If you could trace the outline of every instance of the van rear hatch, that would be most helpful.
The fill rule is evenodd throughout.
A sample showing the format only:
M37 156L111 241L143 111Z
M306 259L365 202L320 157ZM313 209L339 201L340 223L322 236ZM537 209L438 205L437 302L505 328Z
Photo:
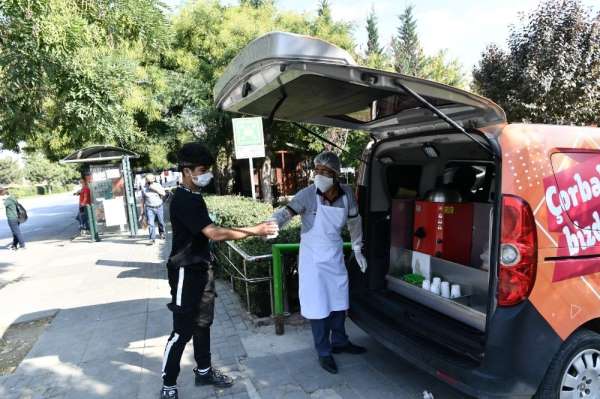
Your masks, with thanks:
M434 82L389 72L360 67L346 51L319 39L282 32L273 32L258 38L247 45L228 66L214 88L214 99L218 108L227 111L281 120L368 131L376 138L384 138L402 134L447 129L448 125L405 90L403 85L421 96L457 123L466 128L479 128L506 122L505 114L501 108L489 100L465 91Z

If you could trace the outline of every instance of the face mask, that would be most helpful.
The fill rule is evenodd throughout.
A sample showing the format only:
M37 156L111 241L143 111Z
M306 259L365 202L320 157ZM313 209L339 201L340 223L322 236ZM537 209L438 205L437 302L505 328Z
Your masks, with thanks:
M327 191L332 187L334 183L334 179L330 177L328 177L321 175L316 175L314 181L315 186L323 193Z
M213 175L211 172L207 172L200 175L194 176L192 176L193 183L197 186L200 187L205 187L209 184L213 177Z

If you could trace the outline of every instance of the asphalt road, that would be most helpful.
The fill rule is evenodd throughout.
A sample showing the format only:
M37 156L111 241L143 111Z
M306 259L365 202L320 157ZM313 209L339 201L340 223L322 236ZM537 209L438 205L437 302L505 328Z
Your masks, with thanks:
M68 193L62 194L30 197L19 200L27 210L29 218L21 227L26 242L65 239L75 236L78 232L78 223L75 219L78 209L78 197ZM12 235L6 220L3 208L0 212L0 246L7 246L12 240Z

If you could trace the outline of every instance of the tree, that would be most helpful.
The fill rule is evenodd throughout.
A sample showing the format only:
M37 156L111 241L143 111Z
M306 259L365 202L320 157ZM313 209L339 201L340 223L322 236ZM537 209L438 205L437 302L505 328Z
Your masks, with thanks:
M0 185L7 185L11 184L20 183L23 176L22 170L18 162L12 158L7 156L0 159Z
M328 0L320 0L318 9L317 13L318 17L324 20L325 22L330 23L332 20L331 12L331 8Z
M6 148L15 149L20 141L27 141L30 146L42 149L54 160L88 143L115 144L136 150L143 149L148 137L135 120L143 113L143 120L153 120L160 116L159 103L155 101L156 89L160 82L160 71L153 67L169 40L169 29L160 0L124 0L117 2L110 0L31 0L27 2L16 0L0 1L0 77L0 140Z
M375 12L373 4L366 21L367 38L367 49L366 53L367 57L380 55L383 53L383 49L379 43L379 34L377 24L377 17Z
M420 77L463 89L467 89L467 82L461 63L456 59L449 59L447 56L447 50L443 49L433 56L426 56L424 60L422 70L420 73Z
M174 32L173 47L163 62L172 72L170 76L169 93L164 97L169 113L168 124L183 137L200 139L206 143L218 157L214 170L217 191L221 193L231 188L233 148L231 118L236 116L220 112L214 107L212 89L219 76L238 52L252 40L269 31L281 30L320 37L350 51L355 48L349 23L332 21L327 1L323 2L317 17L289 12L280 12L274 7L223 6L215 1L189 3L173 21ZM263 197L269 201L271 185L271 161L275 156L273 151L288 147L288 143L315 153L323 148L321 143L289 124L275 121L271 124L265 121L265 142L270 143L267 149L267 156L261 166L263 179L262 184Z
M426 55L423 50L420 43L417 32L417 22L413 14L414 6L408 6L403 13L399 16L400 24L397 35L392 41L393 59L394 69L398 72L404 74L435 81L445 84L461 88L466 88L466 79L462 67L458 60L447 57L447 50L442 50L433 55Z
M271 6L275 5L273 0L240 0L240 5L254 8L258 8L267 5Z
M365 27L367 32L367 47L364 56L359 56L359 61L361 64L374 69L393 70L393 68L390 56L386 50L380 45L377 19L373 5L367 18Z
M420 76L423 67L424 55L418 37L417 30L417 24L413 14L414 6L409 5L399 17L400 24L397 31L397 35L393 40L392 44L394 55L394 68L397 72L413 76Z
M600 124L600 14L592 16L591 11L583 6L579 0L547 0L527 15L521 17L520 24L513 27L508 40L508 51L504 51L493 45L486 48L478 65L473 72L473 89L490 98L503 107L509 120L556 124Z
M40 152L36 151L25 156L25 176L27 180L35 184L55 186L63 186L78 179L79 174L76 168L71 165L64 165L51 161Z

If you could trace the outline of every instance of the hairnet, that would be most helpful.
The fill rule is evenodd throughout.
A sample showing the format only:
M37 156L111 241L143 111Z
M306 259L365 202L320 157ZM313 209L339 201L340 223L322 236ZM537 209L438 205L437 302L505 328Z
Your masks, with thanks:
M341 171L341 163L339 157L335 153L331 152L323 152L315 157L314 162L314 166L320 165L325 166L334 171L339 175Z

